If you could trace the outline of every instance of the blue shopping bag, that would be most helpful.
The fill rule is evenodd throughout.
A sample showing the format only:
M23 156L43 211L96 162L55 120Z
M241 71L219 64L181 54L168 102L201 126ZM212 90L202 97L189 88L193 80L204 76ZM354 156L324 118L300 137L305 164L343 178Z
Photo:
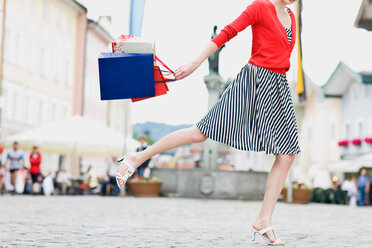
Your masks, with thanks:
M151 97L155 95L154 76L154 54L117 53L102 53L99 59L98 58L101 100L127 99L141 97Z

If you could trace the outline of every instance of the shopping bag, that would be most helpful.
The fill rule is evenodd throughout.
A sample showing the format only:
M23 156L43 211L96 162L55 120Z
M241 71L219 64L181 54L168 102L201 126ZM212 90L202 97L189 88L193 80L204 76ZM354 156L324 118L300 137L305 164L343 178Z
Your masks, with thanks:
M166 70L161 70L159 66L154 66L154 76L155 92L155 96L152 96L154 97L159 96L166 94L169 90L167 83L170 82L175 81L175 79L165 77L166 74L167 75L173 74L174 72L166 65L156 56L155 57L155 61L159 62ZM151 98L153 97L144 97L145 98L132 98L132 102L135 102ZM167 73L164 75L165 74L162 73Z
M154 54L117 53L102 53L99 59L98 58L101 100L127 99L131 98L150 97L155 95L153 60Z
M162 95L167 94L168 88L162 73L159 67L160 66L154 66L154 80L155 94L153 97ZM147 99L152 97L145 97L141 98L131 98L132 102L135 102Z

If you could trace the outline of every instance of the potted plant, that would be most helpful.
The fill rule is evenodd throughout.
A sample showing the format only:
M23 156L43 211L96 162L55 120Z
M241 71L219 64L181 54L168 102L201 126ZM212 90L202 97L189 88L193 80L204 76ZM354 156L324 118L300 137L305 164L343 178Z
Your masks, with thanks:
M347 140L342 140L338 142L338 145L341 146L347 147L349 145L349 141Z
M305 204L309 203L310 200L313 193L313 189L309 187L304 183L300 183L296 181L293 181L292 184L292 203L298 203ZM281 193L283 197L283 201L286 202L288 202L287 197L287 189L288 188L284 187Z
M365 142L368 144L372 144L372 137L367 137L366 139L365 137Z
M358 139L354 139L350 142L354 145L357 146L361 145L361 139L357 138Z
M155 177L146 178L139 176L129 180L128 181L127 183L128 189L133 196L144 197L154 197L159 196L160 189L162 184L162 182L159 178Z

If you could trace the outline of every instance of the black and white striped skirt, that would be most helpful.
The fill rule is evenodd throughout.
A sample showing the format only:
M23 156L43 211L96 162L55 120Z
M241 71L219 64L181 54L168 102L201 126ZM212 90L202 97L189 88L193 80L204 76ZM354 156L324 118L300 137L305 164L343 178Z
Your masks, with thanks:
M228 86L218 101L200 121L196 125L208 138L223 143L240 150L259 151L264 151L268 154L296 154L300 152L297 127L293 103L285 75L273 72L263 68L248 63Z

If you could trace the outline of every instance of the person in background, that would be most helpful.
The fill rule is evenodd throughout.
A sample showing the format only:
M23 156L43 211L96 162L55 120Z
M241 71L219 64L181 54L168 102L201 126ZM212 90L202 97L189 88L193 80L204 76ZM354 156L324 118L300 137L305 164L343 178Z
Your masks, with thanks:
M355 181L355 177L352 181L352 179L349 175L343 183L342 182L341 188L343 191L347 191L347 195L349 199L349 206L354 207L357 205L357 198L358 192Z
M6 162L6 166L8 166L11 178L11 184L15 189L16 183L16 178L18 170L20 169L23 164L24 166L24 157L23 152L19 149L18 148L18 142L14 142L13 145L13 146L8 152Z
M40 166L42 159L42 158L37 146L33 146L32 151L29 156L29 159L31 167L30 168L30 172L32 180L33 183L37 182L37 179L38 177L41 173Z
M23 164L22 166L18 171L16 177L16 183L15 190L16 188L16 193L21 194L25 193L26 179L28 175L28 170Z
M106 173L101 182L101 195L104 196L107 194L106 190L107 184L114 185L114 187L113 194L116 195L120 193L120 190L117 184L116 183L116 176L115 178L116 170L116 162L117 158L114 154L111 161L108 165L108 167Z
M362 168L360 174L360 175L357 179L357 183L359 194L359 206L363 206L365 205L366 193L367 189L369 186L370 180L368 176L367 175L367 170L364 168Z
M99 186L98 181L97 175L94 172L91 165L90 164L87 171L87 175L88 191L91 195L97 187Z
M4 194L3 193L3 185L5 184L5 180L7 172L5 167L4 165L0 163L0 195Z
M144 175L144 172L145 170L148 166L151 159L148 159L140 165L137 169L137 175L141 177L145 176ZM141 137L139 141L140 141L140 148L139 146L136 150L136 152L140 152L144 150L148 147L144 137Z
M66 194L68 190L67 190L70 185L71 187L71 173L70 175L64 167L61 171L59 171L57 175L55 180L60 194L64 195Z

